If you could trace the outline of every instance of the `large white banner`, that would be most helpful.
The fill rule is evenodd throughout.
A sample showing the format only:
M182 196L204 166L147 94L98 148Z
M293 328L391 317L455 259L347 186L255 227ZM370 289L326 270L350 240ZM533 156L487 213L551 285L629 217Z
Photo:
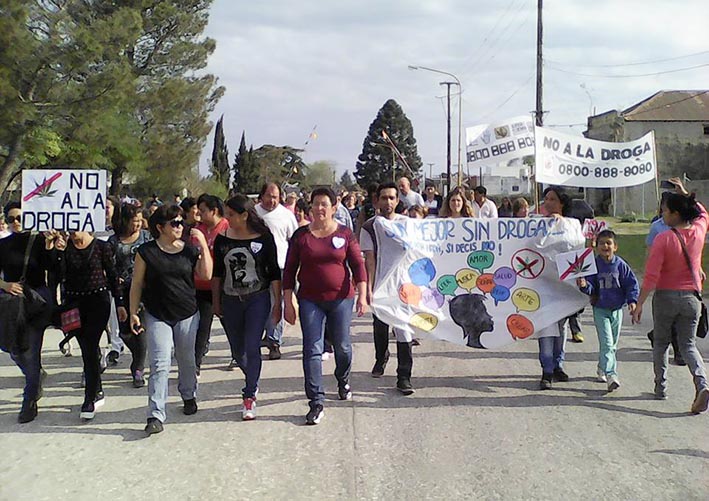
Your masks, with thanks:
M596 188L614 188L638 185L655 179L656 166L654 132L652 131L637 140L623 143L598 141L570 135L537 126L535 130L536 153L535 158L537 182L560 185Z
M466 128L467 162L468 167L490 166L516 159L520 159L525 156L534 155L534 125L531 117L519 116L491 124L483 124L472 127Z
M372 308L378 317L394 327L477 348L496 348L520 339L527 338L584 307L589 300L574 284L560 280L555 261L556 254L584 248L584 240L579 222L568 218L488 219L467 218L455 219L409 219L393 221L378 217L374 224L378 247L377 275Z
M106 190L106 170L64 170L52 169L50 170L24 170L22 174L22 206L23 226L24 230L49 231L47 230L84 231L92 232L105 230Z

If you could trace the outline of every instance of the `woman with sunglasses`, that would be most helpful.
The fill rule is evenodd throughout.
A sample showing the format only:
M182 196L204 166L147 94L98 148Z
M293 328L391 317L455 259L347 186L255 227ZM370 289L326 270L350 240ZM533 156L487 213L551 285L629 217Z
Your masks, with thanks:
M276 244L269 229L255 211L253 204L246 196L238 194L226 202L225 216L230 225L225 233L217 236L214 245L214 274L212 280L214 313L221 318L232 350L232 355L244 372L247 382L242 392L243 403L242 420L251 420L255 418L256 395L262 366L260 351L261 336L271 310L271 290L276 299L271 314L274 321L279 321L281 317L281 272L278 264Z
M184 403L183 411L187 416L197 412L196 394L197 382L194 346L199 322L199 316L195 295L194 274L204 279L211 279L212 269L212 259L203 233L195 229L190 231L196 247L181 241L184 221L180 207L162 205L151 215L148 222L151 234L156 239L140 246L135 259L129 302L131 331L136 336L147 336L148 353L150 365L148 418L145 430L148 435L161 432L166 418L166 402L168 394L168 382L173 344L178 366L178 388ZM144 308L145 328L141 326L138 308L142 301Z
M0 282L0 289L8 294L17 295L23 294L23 287L29 287L39 294L46 302L49 307L43 308L43 313L31 319L24 330L24 346L11 351L10 356L25 376L25 382L22 407L18 417L19 423L26 423L34 420L37 415L37 402L42 396L42 381L46 375L41 364L41 354L44 331L49 322L52 299L46 280L46 272L54 268L50 250L53 246L53 236L47 239L41 234L32 236L30 232L22 230L22 211L19 202L9 202L4 209L5 219L12 234L0 240L0 273L4 277ZM26 251L28 256L26 270L24 264Z

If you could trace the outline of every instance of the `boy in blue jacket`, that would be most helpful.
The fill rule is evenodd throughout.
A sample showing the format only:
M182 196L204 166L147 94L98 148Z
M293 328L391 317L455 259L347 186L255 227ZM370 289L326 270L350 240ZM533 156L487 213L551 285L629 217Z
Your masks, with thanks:
M616 390L621 385L617 373L617 363L616 356L622 320L622 307L627 304L631 315L636 307L639 294L639 286L635 274L627 263L615 254L618 249L616 234L610 230L604 230L598 234L596 242L596 258L597 274L576 280L581 291L591 296L594 320L599 342L599 360L597 372L598 380L607 383L609 392Z

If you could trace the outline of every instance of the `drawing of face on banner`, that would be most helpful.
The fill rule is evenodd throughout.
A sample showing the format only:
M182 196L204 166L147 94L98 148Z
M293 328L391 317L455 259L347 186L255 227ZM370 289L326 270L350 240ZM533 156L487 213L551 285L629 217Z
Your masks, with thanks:
M373 310L381 319L393 325L405 325L434 337L475 348L494 348L523 339L580 309L587 303L587 298L573 286L560 281L554 266L546 265L559 251L582 246L584 241L579 224L574 220L533 219L503 220L456 219L447 221L446 231L420 220L381 221L375 224L380 254L401 256L384 269L378 265L378 275L384 278L375 286Z

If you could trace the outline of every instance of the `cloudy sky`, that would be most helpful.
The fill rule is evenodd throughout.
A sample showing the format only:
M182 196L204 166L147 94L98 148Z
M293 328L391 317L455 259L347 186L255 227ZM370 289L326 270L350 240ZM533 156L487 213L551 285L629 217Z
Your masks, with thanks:
M227 90L214 113L214 120L224 113L227 140L231 155L237 151L242 130L246 130L247 142L257 147L266 143L302 147L315 125L319 136L306 147L305 161L329 160L336 163L338 172L353 171L370 123L386 99L394 98L412 121L420 155L424 163L433 163L434 174L445 170L446 152L444 87L438 84L446 78L430 72L408 70L408 65L428 66L455 74L462 82L463 127L528 113L535 108L536 1L532 0L379 0L298 1L274 0L215 0L206 34L218 42L207 68ZM665 1L661 0L546 0L544 14L544 94L545 124L580 135L591 109L601 112L629 107L660 90L692 90L709 88L709 32L706 0ZM201 171L206 173L212 146L211 135L201 161ZM455 145L457 114L453 115L453 136Z

